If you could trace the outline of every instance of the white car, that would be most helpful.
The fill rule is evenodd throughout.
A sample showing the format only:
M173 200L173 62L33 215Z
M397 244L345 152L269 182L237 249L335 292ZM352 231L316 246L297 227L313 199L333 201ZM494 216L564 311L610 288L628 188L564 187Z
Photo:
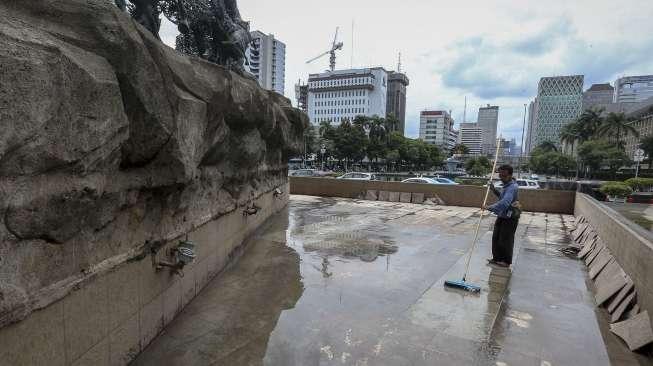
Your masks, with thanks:
M458 185L458 183L446 178L432 178L422 177L419 177L415 178L409 178L402 181L402 183L417 183L426 184L447 185Z
M369 181L374 180L376 179L375 175L371 174L372 173L356 172L350 172L336 178L337 179L359 180Z
M538 181L527 179L516 179L516 182L520 190L521 189L541 189L541 188ZM493 183L496 188L501 188L503 187L503 183L499 180L498 180Z
M318 170L312 169L297 169L299 170L289 171L289 176L305 177L309 177L318 176L317 171Z

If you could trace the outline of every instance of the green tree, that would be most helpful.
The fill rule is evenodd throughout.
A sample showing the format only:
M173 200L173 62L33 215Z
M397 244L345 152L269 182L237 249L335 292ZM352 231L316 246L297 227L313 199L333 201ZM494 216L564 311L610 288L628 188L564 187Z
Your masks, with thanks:
M557 145L554 143L550 141L545 141L541 143L533 150L539 150L543 152L556 151L558 150Z
M358 124L352 124L348 119L344 119L335 130L334 139L334 146L335 154L337 158L345 161L345 169L347 169L349 162L360 162L365 156L365 152L367 144L367 137L362 126Z
M475 158L469 159L465 164L465 168L468 174L474 176L484 176L491 172L492 168L492 164L487 157L482 156Z
M398 132L398 127L399 129L400 122L394 114L389 114L383 121L387 132Z
M598 128L597 133L601 135L612 137L615 139L618 147L623 148L623 143L622 138L631 134L636 137L640 137L637 130L627 119L623 113L609 113L602 125Z
M576 120L577 128L579 136L579 139L581 143L586 141L597 137L597 133L599 128L604 122L602 115L604 108L592 108L584 111Z

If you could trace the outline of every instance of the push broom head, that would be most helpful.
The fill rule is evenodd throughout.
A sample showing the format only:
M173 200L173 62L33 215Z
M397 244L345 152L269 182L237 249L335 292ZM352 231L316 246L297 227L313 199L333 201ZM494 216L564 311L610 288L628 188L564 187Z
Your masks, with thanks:
M482 291L480 287L469 283L463 280L446 280L444 284L447 287L456 288L475 293Z

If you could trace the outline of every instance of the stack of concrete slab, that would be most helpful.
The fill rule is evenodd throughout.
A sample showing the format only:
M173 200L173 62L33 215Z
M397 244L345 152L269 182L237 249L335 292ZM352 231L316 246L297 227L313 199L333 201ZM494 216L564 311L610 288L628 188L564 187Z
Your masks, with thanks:
M577 255L578 259L583 260L588 267L590 278L594 281L596 290L595 299L598 306L604 306L610 315L611 331L623 339L631 350L635 351L653 342L653 332L647 310L640 313L640 307L637 302L637 291L631 278L624 271L603 241L583 216L579 216L570 232L573 240L580 250Z

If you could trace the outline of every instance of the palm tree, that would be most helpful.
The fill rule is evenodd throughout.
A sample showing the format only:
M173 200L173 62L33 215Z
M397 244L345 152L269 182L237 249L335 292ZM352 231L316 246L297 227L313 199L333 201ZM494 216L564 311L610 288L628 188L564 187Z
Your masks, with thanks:
M574 148L577 141L583 143L580 131L581 127L580 123L577 121L566 124L560 131L560 140L563 146L563 154L565 151L565 146L571 146L571 155L575 154L574 153Z
M618 147L623 148L623 143L621 140L622 137L627 136L631 134L636 137L639 137L639 133L635 127L630 124L624 113L609 113L602 125L597 130L598 134L616 138L615 139Z
M329 132L333 129L333 127L329 121L321 121L319 125L319 132L320 136L323 136Z
M603 108L591 108L586 110L576 119L577 127L577 132L579 135L579 139L581 143L590 139L596 137L597 131L604 121L603 117L601 116L604 110Z
M555 152L558 150L556 144L550 141L545 141L541 143L535 148L545 152L553 151Z

